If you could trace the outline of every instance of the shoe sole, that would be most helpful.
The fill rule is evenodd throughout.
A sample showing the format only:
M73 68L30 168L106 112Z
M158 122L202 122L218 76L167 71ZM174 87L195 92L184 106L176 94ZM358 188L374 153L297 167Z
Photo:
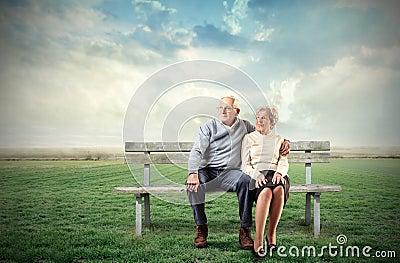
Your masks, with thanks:
M205 243L205 245L198 245L200 246L195 245L196 248L206 248L208 245L208 243Z
M239 243L242 249L246 250L250 250L253 249L253 245L252 245L248 247L244 247L240 241L239 239Z

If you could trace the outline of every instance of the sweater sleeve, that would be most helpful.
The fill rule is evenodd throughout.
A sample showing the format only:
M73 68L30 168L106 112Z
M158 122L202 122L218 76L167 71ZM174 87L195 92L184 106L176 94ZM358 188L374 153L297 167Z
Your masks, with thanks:
M190 153L188 163L188 173L198 173L202 157L204 153L209 146L210 143L211 133L210 127L208 127L208 122L200 127L198 137L193 146Z

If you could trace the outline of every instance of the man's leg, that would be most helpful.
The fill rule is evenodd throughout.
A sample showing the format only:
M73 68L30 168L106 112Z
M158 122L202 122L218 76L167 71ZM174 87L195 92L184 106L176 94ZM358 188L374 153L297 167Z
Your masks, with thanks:
M249 190L250 178L247 174L244 173L239 170L230 170L219 177L220 179L220 187L225 190L229 192L236 192L238 199L239 210L239 214L241 222L241 227L248 228L252 226L252 210L254 199L254 195L253 191Z
M205 212L205 193L208 188L216 182L214 180L217 175L217 172L210 169L200 169L198 172L198 176L200 184L198 188L197 192L187 191L189 201L191 205L196 225L205 225L207 222L207 218Z
M238 200L239 210L239 214L241 222L241 227L239 233L239 240L243 249L253 249L253 241L251 237L250 227L252 226L252 208L254 199L253 196L253 191L249 191L250 177L239 170L232 170L225 173L220 177L221 183L221 188L230 192L236 192Z
M207 219L205 212L205 193L208 183L214 179L216 175L213 171L209 171L205 169L200 169L198 173L199 180L200 184L198 188L197 192L187 191L188 196L192 209L196 226L196 236L194 242L196 247L203 248L207 246L207 238L208 234Z

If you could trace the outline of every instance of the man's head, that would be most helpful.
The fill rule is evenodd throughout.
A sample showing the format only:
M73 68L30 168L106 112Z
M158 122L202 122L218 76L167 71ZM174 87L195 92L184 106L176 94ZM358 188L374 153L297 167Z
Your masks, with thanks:
M228 96L230 97L225 97L221 98L221 100L220 104L218 108L218 117L220 121L224 124L228 126L231 126L235 121L240 111L237 99L236 99L232 96Z

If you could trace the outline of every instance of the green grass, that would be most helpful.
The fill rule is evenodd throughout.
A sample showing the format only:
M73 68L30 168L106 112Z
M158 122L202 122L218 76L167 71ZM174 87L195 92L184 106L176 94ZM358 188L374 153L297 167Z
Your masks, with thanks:
M144 229L143 237L135 237L134 199L132 195L120 195L112 193L112 187L135 184L134 180L127 166L120 161L55 161L43 162L35 161L0 162L0 262L253 262L251 252L241 250L238 243L239 218L236 196L229 193L206 204L209 223L209 248L196 250L193 245L194 227L192 212L188 205L175 205L152 197L152 227ZM285 208L279 225L277 238L279 245L303 247L314 246L318 249L330 245L337 245L336 237L341 234L346 235L348 241L344 246L372 247L372 251L396 251L396 258L388 259L373 258L373 261L397 262L400 255L399 203L400 199L400 159L333 159L330 164L313 165L313 183L337 184L342 185L343 191L339 193L324 193L321 197L321 236L314 240L312 226L304 226L304 194L292 193ZM332 257L327 253L320 257L292 257L282 258L276 255L268 261L279 262L284 259L291 262L366 262L372 259L364 257ZM304 183L304 165L292 164L290 170L292 184ZM184 182L185 173L176 175L172 167L157 167L175 181ZM134 167L135 177L142 174L140 167Z

